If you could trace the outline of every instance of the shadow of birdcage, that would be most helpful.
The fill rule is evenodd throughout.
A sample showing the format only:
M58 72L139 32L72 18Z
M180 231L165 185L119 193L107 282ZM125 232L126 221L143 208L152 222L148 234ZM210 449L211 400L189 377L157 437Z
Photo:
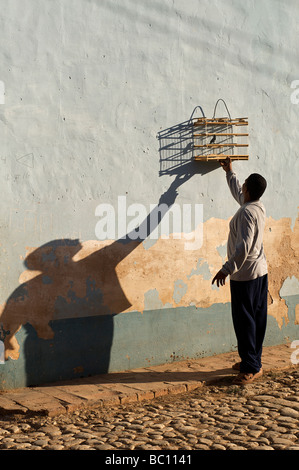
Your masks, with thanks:
M214 164L202 162L195 162L194 157L194 120L193 116L199 107L204 117L203 109L199 106L196 106L188 120L178 123L159 132L157 136L159 143L160 169L159 174L160 176L167 175L204 174L219 168L219 163L215 162Z
M176 124L158 133L160 162L160 176L167 174L174 174L181 171L180 170L183 166L191 162L193 155L193 122L189 120L184 122Z

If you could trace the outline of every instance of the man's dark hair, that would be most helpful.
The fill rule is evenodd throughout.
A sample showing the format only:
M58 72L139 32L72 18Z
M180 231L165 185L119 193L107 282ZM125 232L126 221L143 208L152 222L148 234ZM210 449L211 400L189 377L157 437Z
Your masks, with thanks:
M246 186L248 191L250 195L250 199L253 200L258 200L263 194L267 186L267 183L264 177L258 174L254 173L253 172L246 180Z

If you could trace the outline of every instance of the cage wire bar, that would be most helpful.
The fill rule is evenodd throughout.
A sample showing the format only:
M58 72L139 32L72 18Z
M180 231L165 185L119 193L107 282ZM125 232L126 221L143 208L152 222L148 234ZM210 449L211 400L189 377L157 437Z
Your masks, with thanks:
M229 157L233 160L249 160L248 148L249 146L248 142L249 134L247 129L243 130L242 127L248 126L248 118L236 118L232 119L225 103L222 99L219 99L215 106L213 118L206 118L202 112L203 117L197 118L191 117L193 125L193 136L194 160L201 161L218 161L223 160ZM219 101L223 101L227 110L228 117L215 118L216 110Z

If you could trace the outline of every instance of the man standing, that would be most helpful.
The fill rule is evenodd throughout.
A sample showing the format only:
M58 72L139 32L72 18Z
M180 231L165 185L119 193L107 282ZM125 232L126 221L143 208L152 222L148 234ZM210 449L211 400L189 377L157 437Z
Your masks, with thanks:
M268 286L267 263L263 248L263 235L265 223L265 208L259 200L267 186L266 180L260 174L251 174L245 181L242 188L232 168L231 160L229 158L220 163L226 173L227 182L232 195L241 206L230 222L227 250L228 260L213 279L212 284L216 281L218 287L225 284L226 277L230 274L231 303L233 323L238 345L238 351L241 361L232 367L239 371L239 375L235 378L234 383L242 385L250 383L256 378L262 375L262 368L261 359L263 342L266 330L267 316L267 298Z

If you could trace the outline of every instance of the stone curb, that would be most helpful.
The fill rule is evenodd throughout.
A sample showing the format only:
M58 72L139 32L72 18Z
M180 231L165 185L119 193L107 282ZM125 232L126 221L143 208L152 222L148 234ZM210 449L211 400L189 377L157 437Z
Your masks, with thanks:
M195 360L189 360L117 373L108 374L62 382L42 386L25 388L2 392L0 396L0 415L14 414L19 415L42 415L53 416L75 411L86 407L99 406L108 407L154 399L158 397L188 392L207 384L215 383L235 375L231 367L234 362L238 360L236 353L227 353L219 355ZM280 370L292 367L290 359L292 351L288 345L281 345L264 348L263 359L263 371Z

